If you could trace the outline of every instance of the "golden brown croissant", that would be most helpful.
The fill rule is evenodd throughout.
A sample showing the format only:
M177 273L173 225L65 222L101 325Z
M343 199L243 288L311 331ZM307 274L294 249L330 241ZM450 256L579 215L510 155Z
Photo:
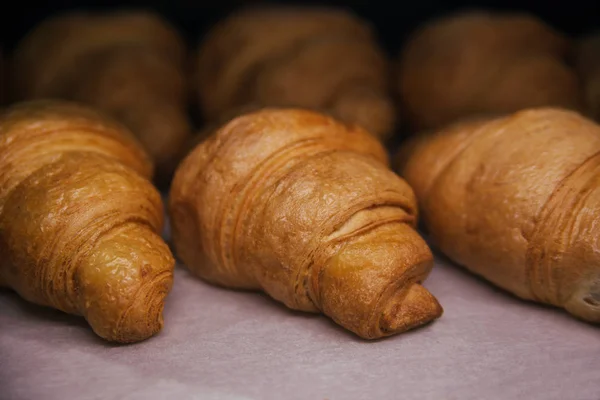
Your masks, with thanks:
M432 253L414 228L417 215L416 201L410 187L387 167L387 155L377 140L358 127L349 127L318 113L297 109L265 109L233 119L190 153L177 170L171 189L170 206L174 244L180 257L192 272L209 282L231 288L260 289L292 309L313 312L321 311L347 329L364 338L377 338L408 330L439 317L443 311L437 301L421 284L432 268Z
M169 249L160 236L163 223L163 210L160 195L148 180L153 167L139 144L124 127L89 109L69 103L48 101L15 104L0 116L0 285L12 288L28 301L85 317L95 332L104 339L119 342L133 342L145 339L158 332L163 324L162 312L164 300L172 285L174 261Z
M391 134L395 124L395 111L388 92L389 82L389 67L387 58L377 43L371 28L366 22L343 10L330 8L272 6L238 11L213 28L200 46L197 67L197 82L200 107L207 121L214 121L230 110L254 102L268 106L286 107L291 106L327 112L349 123L357 123L381 139Z
M191 131L186 112L187 92L185 78L185 46L182 39L170 25L152 13L140 11L123 11L114 13L98 14L80 12L63 14L46 20L29 33L17 48L14 63L17 81L17 90L22 99L39 98L63 98L90 104L110 114L132 130L156 162L158 179L167 179L176 167L177 158Z
M400 57L397 82L403 109L411 126L418 130L438 128L461 118L479 114L505 114L529 107L548 106L558 106L577 110L581 108L581 95L576 74L564 61L570 49L570 43L558 33L538 19L527 14L507 13L494 14L481 11L468 11L429 22L416 31L409 40Z
M598 250L600 203L600 127L575 112L550 108L540 108L518 112L509 116L488 120L475 120L457 123L433 135L422 135L406 144L399 156L399 169L414 189L420 204L425 224L437 246L452 259L497 285L523 298L561 307L578 317L588 321L600 322L600 254Z
M586 104L586 110L591 117L600 122L600 33L596 33L581 40L577 47L576 54L576 65L583 84Z

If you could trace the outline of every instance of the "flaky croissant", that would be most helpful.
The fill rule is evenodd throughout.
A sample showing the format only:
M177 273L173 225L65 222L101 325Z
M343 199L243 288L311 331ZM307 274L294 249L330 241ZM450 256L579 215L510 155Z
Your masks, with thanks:
M163 324L162 312L164 300L172 286L174 259L160 235L163 223L163 210L160 195L148 180L152 171L152 165L141 147L124 127L89 109L69 103L48 101L34 101L13 106L0 115L0 285L12 288L28 301L83 316L99 336L110 341L127 343L146 339L159 331Z
M576 73L564 62L571 48L568 40L538 19L530 15L518 13L492 13L481 11L468 11L430 21L415 31L404 48L399 61L397 83L403 110L410 125L417 130L435 129L462 118L480 114L507 114L529 107L556 106L577 110L581 108L582 98Z
M318 113L297 109L265 109L233 119L190 153L177 170L171 189L170 206L174 245L184 263L193 273L209 282L231 288L260 289L290 308L310 312L323 312L345 328L364 338L372 339L405 331L440 317L442 310L437 301L421 284L432 268L432 253L414 228L418 214L412 189L387 167L387 155L377 140L358 127L349 127Z
M578 44L576 51L576 66L583 85L586 105L586 110L589 115L597 121L600 121L600 32L583 38Z
M331 8L271 6L238 11L216 25L202 42L198 53L197 68L197 80L199 103L206 120L211 121L221 118L222 114L248 103L257 103L267 106L292 106L327 112L347 122L359 124L377 137L384 138L391 134L395 124L395 111L389 95L389 67L387 58L377 43L371 28L366 22L343 10Z
M561 307L579 318L596 323L600 322L600 254L597 249L600 232L600 127L575 112L551 108L541 108L522 111L509 116L489 120L481 119L456 123L434 135L422 135L408 142L398 155L398 166L402 174L413 187L419 201L425 224L437 246L453 260L490 281L522 298Z
M178 34L169 24L153 13L142 11L122 11L110 13L96 13L72 12L47 19L29 33L17 47L14 59L15 77L17 81L17 93L21 99L44 98L62 98L87 103L108 113L129 127L142 143L157 165L157 179L167 179L175 169L181 149L190 136L191 129L186 112L187 91L185 79L185 46Z

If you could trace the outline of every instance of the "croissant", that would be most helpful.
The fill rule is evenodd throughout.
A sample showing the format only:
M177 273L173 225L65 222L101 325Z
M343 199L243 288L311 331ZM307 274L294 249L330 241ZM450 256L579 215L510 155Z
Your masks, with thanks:
M185 77L185 46L183 40L169 24L153 13L142 11L121 11L110 13L96 13L72 12L47 19L29 33L17 47L14 59L17 83L16 90L21 99L46 98L63 98L92 105L106 112L129 127L141 142L157 164L157 180L168 179L176 167L177 158L190 135L191 129L186 110L187 92Z
M416 30L409 39L400 56L397 79L398 92L407 121L416 131L440 128L451 122L473 115L486 115L505 114L532 107L551 106L580 110L582 98L576 73L565 62L570 50L570 44L567 39L535 17L521 13L494 13L472 10L437 19L427 23Z
M579 318L596 323L600 322L600 254L597 250L600 231L600 127L576 112L552 108L536 108L493 119L479 118L456 123L434 134L421 135L407 142L398 155L398 169L415 190L423 215L423 220L435 244L452 259L482 277L522 298L561 307Z
M177 170L171 189L169 205L174 246L185 265L196 275L207 281L224 287L262 290L291 309L324 313L345 328L366 339L372 339L399 333L426 323L440 316L442 309L435 298L421 285L432 269L432 255L427 245L414 229L417 217L416 201L410 187L387 167L387 154L375 138L358 126L349 127L319 113L300 109L278 109L272 108L236 117L190 153Z
M162 312L164 300L172 286L174 260L169 249L160 236L164 218L160 195L148 180L152 174L152 163L134 138L124 127L90 109L65 102L42 100L15 104L0 115L0 286L11 288L28 301L85 317L95 333L106 340L125 343L143 340L157 333L163 326Z
M395 109L389 93L389 67L387 58L377 42L370 25L345 10L335 8L270 6L239 10L215 26L201 44L198 52L196 77L199 105L206 121L215 121L230 110L251 103L280 107L299 107L328 113L347 122L359 124L377 137L386 138L391 134L395 124Z
M593 35L590 35L581 40L577 47L576 54L576 65L583 84L586 104L586 110L591 117L600 122L600 32Z

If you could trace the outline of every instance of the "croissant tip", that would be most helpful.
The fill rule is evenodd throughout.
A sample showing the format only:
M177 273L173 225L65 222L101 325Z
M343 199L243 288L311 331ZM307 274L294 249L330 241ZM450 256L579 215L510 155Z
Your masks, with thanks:
M435 297L424 287L420 284L414 283L408 290L407 294L398 302L393 301L390 305L380 321L380 328L382 333L389 335L404 332L419 327L440 317L443 313L443 309Z
M570 313L580 319L595 324L600 324L600 280L596 284L586 285L572 295L564 305L564 308Z
M172 276L169 274L162 274L141 287L134 302L121 317L112 328L106 329L108 332L99 332L95 329L96 333L112 342L120 344L130 344L140 342L149 338L155 335L161 331L164 325L163 312L165 300L172 286Z

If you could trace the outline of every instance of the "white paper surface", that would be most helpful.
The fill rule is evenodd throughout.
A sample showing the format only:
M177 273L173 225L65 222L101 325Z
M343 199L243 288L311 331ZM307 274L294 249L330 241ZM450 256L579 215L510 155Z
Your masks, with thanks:
M555 400L600 400L600 328L573 319L562 311L520 301L444 261L439 261L425 285L436 295L445 309L443 317L425 328L375 342L366 342L343 330L324 317L292 312L264 296L255 293L230 291L209 286L178 267L174 287L165 309L165 328L161 334L145 342L127 346L112 346L95 337L82 319L28 304L9 291L0 291L0 399L55 400L127 399L131 400L178 399L268 400L407 399L489 400L500 399Z

